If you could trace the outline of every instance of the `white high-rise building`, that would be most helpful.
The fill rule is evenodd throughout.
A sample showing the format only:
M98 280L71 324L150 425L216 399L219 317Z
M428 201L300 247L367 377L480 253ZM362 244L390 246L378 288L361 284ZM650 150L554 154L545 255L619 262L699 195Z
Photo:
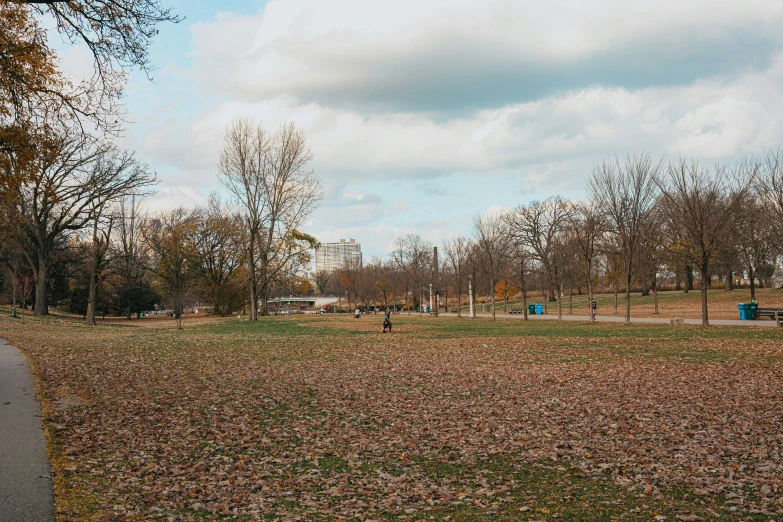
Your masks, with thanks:
M351 267L362 267L362 261L361 246L352 237L347 243L345 239L340 239L339 243L322 243L320 247L315 250L315 271L328 273L340 268Z

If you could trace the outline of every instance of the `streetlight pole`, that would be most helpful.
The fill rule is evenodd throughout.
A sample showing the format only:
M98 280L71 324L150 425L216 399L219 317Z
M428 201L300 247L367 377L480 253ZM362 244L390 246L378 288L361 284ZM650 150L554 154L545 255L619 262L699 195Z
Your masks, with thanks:
M433 305L432 286L432 284L429 284L429 310L431 314L434 310Z
M475 318L474 311L473 295L472 284L472 276L468 275L469 289L469 315L471 318Z

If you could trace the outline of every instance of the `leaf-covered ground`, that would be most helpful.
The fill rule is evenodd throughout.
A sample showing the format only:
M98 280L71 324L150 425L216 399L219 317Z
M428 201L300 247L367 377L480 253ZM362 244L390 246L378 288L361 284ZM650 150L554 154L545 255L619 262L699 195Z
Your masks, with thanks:
M783 335L779 330L568 324L396 316L394 334L381 334L381 316L268 318L254 324L236 319L190 321L181 333L169 322L137 323L148 327L105 325L90 329L61 319L11 318L0 317L0 334L28 352L41 382L55 478L58 520L664 520L783 520Z

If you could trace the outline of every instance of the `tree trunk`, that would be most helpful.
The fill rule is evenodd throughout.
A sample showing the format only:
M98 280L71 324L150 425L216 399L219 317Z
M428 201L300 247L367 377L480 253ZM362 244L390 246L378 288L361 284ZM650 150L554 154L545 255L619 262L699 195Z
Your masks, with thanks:
M461 317L461 288L458 292L457 311L458 317Z
M688 293L690 291L694 289L693 279L693 269L690 265L685 267L686 281L686 285L684 293Z
M18 282L18 271L15 269L12 273L12 310L15 310L17 306Z
M34 314L41 316L48 315L47 296L48 261L41 256L39 256L39 263L37 273L35 303Z
M527 297L527 293L525 289L522 290L523 306L523 320L526 321L528 320L528 310Z
M93 269L90 279L89 286L89 293L85 323L86 326L96 326L95 316L96 318L97 293L97 275Z
M614 291L615 289L614 295L615 299L614 300L614 313L615 315L619 315L619 286L618 282L615 282Z
M258 301L257 288L256 284L254 284L252 280L254 276L251 269L250 297L250 314L249 321L258 321L258 312L257 305Z
M658 315L659 313L658 291L657 286L657 280L653 280L653 286L652 291L653 289L654 303L654 315Z
M177 297L175 316L176 314L176 326L179 331L183 328L182 317L184 309L184 306L182 302L181 296Z
M682 289L680 273L679 271L675 271L675 286L674 290L677 291L681 291Z
M702 273L701 295L702 299L702 326L709 326L708 311L708 296L707 292L708 288L708 279L707 275L708 265L706 262L703 262L701 267Z
M727 291L732 291L734 290L733 283L733 271L729 269L727 276L726 284L724 290Z
M632 277L629 269L629 273L626 279L626 305L625 320L625 324L631 324L631 293Z
M755 276L754 271L752 266L749 266L749 270L748 271L749 275L750 287L750 293L751 299L756 297L756 293Z
M495 320L496 318L496 302L494 288L494 284L491 283L492 289L492 293L491 297L492 301L492 319ZM494 278L493 281L494 283Z
M569 284L569 315L573 315L573 286Z
M562 282L559 286L559 290L557 302L558 306L558 321L562 322Z
M593 287L588 276L587 286L588 298L588 314L590 318L592 323L595 323L595 315L593 311L592 304L594 298L593 291Z

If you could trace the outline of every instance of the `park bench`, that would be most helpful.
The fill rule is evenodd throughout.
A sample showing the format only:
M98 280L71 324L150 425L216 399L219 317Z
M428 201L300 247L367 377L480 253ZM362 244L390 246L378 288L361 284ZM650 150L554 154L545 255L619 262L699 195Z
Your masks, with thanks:
M763 317L768 317L776 322L778 327L783 327L783 308L758 308L756 316L757 320Z
M523 313L523 309L519 307L513 307L511 308L510 309L510 314L521 314Z

